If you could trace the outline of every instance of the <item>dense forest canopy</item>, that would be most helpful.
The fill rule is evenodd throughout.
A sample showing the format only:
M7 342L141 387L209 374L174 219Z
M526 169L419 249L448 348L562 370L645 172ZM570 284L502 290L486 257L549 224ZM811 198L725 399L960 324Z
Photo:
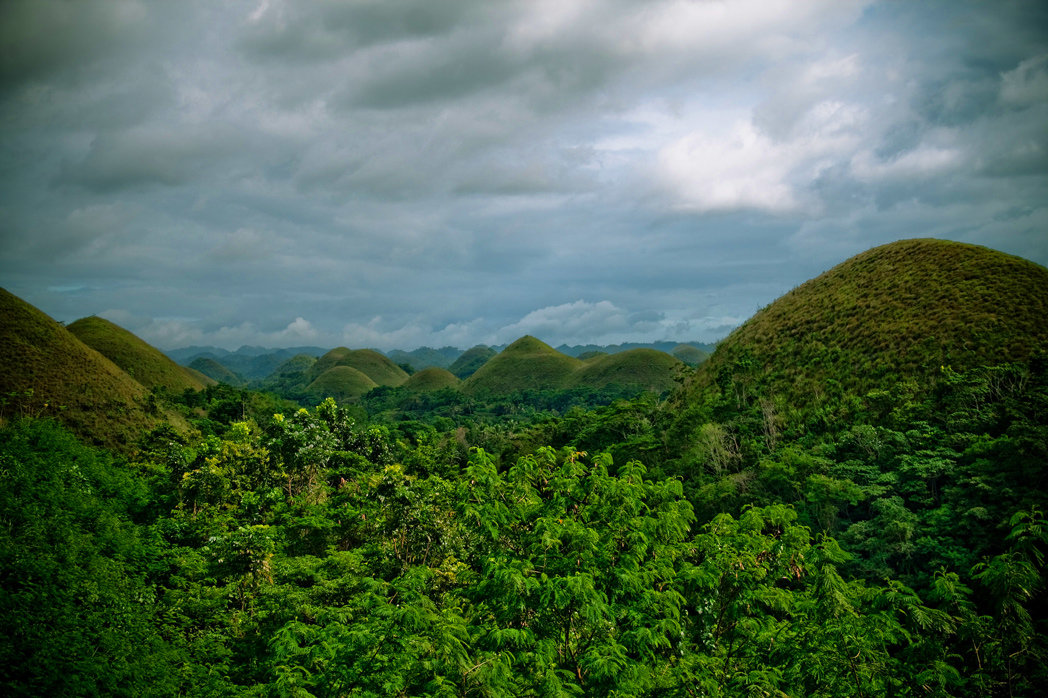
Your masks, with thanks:
M367 352L337 351L324 361L287 357L266 393L222 383L197 389L144 386L94 348L81 351L69 331L7 295L0 463L0 684L8 695L435 696L724 696L1037 695L1048 679L1045 555L1048 550L1048 365L1043 324L1031 319L1045 303L1044 269L982 248L913 240L856 257L763 310L696 369L674 362L670 385L653 388L631 381L588 384L564 376L620 376L636 357L567 356L531 337L483 359L465 385L453 370L419 376ZM91 365L110 385L133 386L93 408L85 396L55 393L63 372ZM375 383L365 392L311 400L301 387L354 371ZM935 342L920 327L928 307L904 296L930 284L936 296ZM364 375L368 366L382 368L384 383ZM120 428L91 432L111 418ZM538 365L534 385L519 381Z

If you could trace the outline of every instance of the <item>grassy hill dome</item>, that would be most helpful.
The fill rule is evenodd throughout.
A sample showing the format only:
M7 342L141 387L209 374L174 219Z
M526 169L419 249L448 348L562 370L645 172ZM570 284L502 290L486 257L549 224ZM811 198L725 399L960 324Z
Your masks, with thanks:
M747 363L772 392L803 403L809 395L827 392L831 380L846 391L863 393L876 387L888 387L901 377L922 378L939 371L945 365L961 370L977 365L1024 359L1048 346L1048 269L1023 259L983 247L934 239L915 239L891 243L859 254L792 290L756 314L721 343L711 358L697 369L688 391L700 390L716 381L719 373Z
M340 365L332 367L323 373L308 385L305 391L308 397L318 402L330 396L338 401L360 397L379 385L361 371L349 366Z
M671 354L682 362L692 366L696 366L709 358L709 354L705 351L690 344L680 344L672 349Z
M243 378L217 360L209 357L199 357L190 363L189 368L202 374L211 380L233 386L243 386L245 382Z
M652 349L640 348L621 352L596 356L588 360L567 379L566 385L570 387L578 386L601 387L616 385L660 392L671 389L675 385L674 380L676 373L683 365L680 360L664 352Z
M78 320L67 326L68 330L83 342L105 356L146 388L163 387L173 392L180 393L186 389L200 390L214 381L202 381L184 368L132 333L110 321L97 316L90 316Z
M457 387L462 381L448 370L436 367L430 367L414 373L401 385L404 389L416 392L428 392L448 388Z
M317 359L315 363L310 367L309 372L310 381L314 380L327 370L341 364L342 361L348 358L353 351L345 347L337 347L327 352Z
M583 365L582 361L564 354L534 337L525 336L512 343L496 356L490 359L462 384L462 390L469 394L506 394L525 389L555 389L564 387L571 374Z
M338 347L328 352L319 358L310 370L310 377L314 380L331 368L338 366L348 366L354 368L367 376L378 385L399 386L407 380L408 374L390 359L379 352L369 349L350 350L344 347Z
M165 419L165 414L147 412L149 391L107 358L81 341L65 327L36 308L0 288L0 394L6 398L3 419L23 414L56 417L81 438L119 449L128 448L146 431Z
M485 345L477 345L465 351L449 366L448 370L457 377L464 380L468 378L489 360L498 354L495 350Z

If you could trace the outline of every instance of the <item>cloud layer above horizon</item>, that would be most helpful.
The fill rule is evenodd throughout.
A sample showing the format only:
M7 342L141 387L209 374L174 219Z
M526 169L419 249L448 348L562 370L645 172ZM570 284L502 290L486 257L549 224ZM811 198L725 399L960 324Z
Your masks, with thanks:
M191 345L336 346L391 348L505 343L529 333L551 343L715 340L787 290L868 247L908 237L940 237L985 245L1048 265L1048 5L1040 1L898 3L867 0L354 0L106 1L7 0L0 10L0 284L61 321L98 313L164 349Z

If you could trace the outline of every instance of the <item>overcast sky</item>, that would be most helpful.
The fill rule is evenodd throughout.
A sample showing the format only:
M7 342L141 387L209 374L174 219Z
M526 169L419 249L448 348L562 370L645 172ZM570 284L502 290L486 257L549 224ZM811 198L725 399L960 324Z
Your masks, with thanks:
M0 284L62 322L101 314L165 350L193 344L402 348L505 343L529 333L552 344L717 339L784 292L864 249L906 237L940 237L981 244L1048 265L1048 2L804 0L351 0L251 0L152 2L141 0L4 0L0 5Z

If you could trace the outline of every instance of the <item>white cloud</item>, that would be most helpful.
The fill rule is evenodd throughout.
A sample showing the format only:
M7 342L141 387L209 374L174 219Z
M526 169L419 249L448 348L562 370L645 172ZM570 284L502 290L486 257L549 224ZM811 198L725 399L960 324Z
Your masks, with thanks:
M958 171L964 161L964 154L958 148L940 147L932 145L925 145L888 160L883 160L866 150L855 154L851 161L851 172L858 179L865 182L912 180L931 177L948 171Z
M659 150L658 169L659 178L679 208L697 212L728 211L750 209L776 214L789 213L813 207L815 203L805 199L805 189L828 167L847 158L860 142L859 134L866 123L866 116L861 107L827 99L810 105L789 138L775 139L748 119L738 118L728 125L712 124L710 129L694 131Z
M7 285L55 304L42 310L71 318L123 307L165 347L178 343L311 343L385 348L510 341L529 331L551 342L691 337L746 317L778 288L802 283L811 267L901 235L959 237L1048 262L1042 219L1048 167L1048 45L1030 3L907 3L873 0L520 0L395 1L255 0L240 3L13 0L0 4L0 35L12 48L0 66L5 131L0 150L0 271ZM710 288L732 288L731 298L714 305L701 297Z
M674 196L678 207L696 212L727 211L751 208L776 213L790 212L798 208L800 202L788 178L798 159L797 151L789 145L778 145L747 122L737 122L727 132L711 133L696 132L664 147L659 154L660 173L665 185Z
M1048 102L1048 54L1041 54L1023 61L1013 70L1003 73L1001 77L1000 97L1001 101L1011 106L1024 107Z
M132 314L122 310L109 310L104 313L104 317L124 326L149 343L163 349L171 349L193 345L216 346L232 350L244 345L253 345L269 347L279 347L309 345L334 346L333 340L319 331L307 320L298 316L282 329L274 331L260 330L254 322L246 321L237 325L224 326L206 332L198 319L187 318L157 318L139 326L134 326L135 318Z
M530 312L517 322L502 328L496 333L496 343L507 343L525 335L532 335L548 343L556 344L582 337L604 337L616 332L620 332L629 328L628 313L607 300L594 303L579 300L574 302L538 309Z

